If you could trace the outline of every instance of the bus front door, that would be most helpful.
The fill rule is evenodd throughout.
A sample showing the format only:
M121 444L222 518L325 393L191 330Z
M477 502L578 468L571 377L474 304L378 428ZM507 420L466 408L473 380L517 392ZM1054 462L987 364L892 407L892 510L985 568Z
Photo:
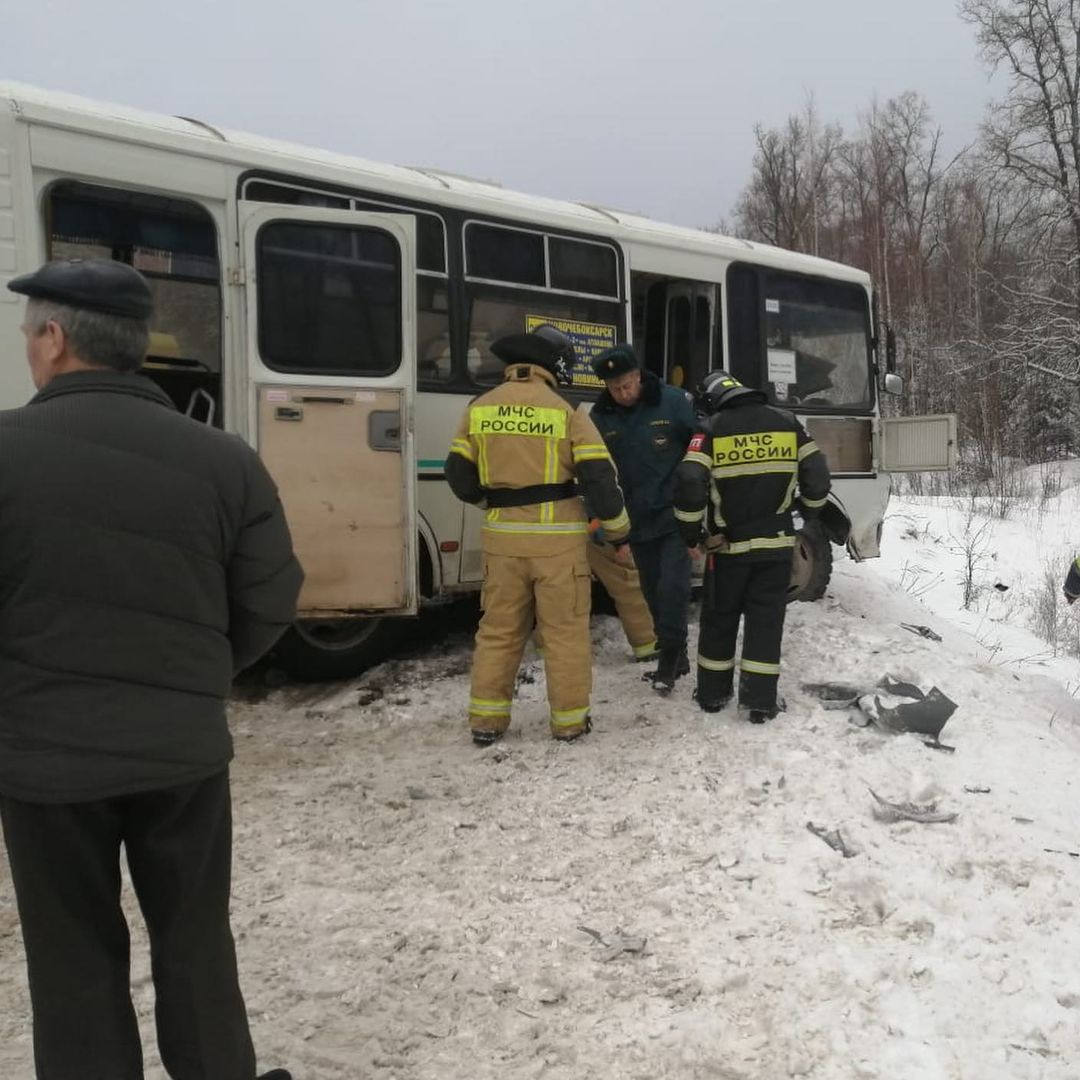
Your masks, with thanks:
M665 378L671 384L692 392L712 367L721 365L713 363L712 346L715 336L716 286L708 283L688 281L673 281L666 286L665 335Z
M360 625L352 616L404 615L417 612L416 468L413 425L415 382L415 239L411 217L241 202L240 225L245 259L241 279L246 295L248 428L278 487L305 576L299 615L310 625L335 628ZM327 640L347 644L356 636L334 629Z

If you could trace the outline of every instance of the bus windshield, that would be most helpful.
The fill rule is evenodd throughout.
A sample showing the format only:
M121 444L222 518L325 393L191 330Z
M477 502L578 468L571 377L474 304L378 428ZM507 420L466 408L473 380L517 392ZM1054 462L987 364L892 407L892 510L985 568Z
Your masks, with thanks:
M762 277L766 346L764 382L772 400L781 405L811 408L865 410L872 406L869 310L865 291L856 285L811 279L785 273L767 272Z

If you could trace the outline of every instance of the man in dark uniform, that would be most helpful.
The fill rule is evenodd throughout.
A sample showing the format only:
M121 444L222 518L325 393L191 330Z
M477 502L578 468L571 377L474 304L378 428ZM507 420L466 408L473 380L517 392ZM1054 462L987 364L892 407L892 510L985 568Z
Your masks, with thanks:
M0 815L23 929L34 1021L34 1054L40 1080L140 1080L144 1074L139 1034L129 989L129 937L120 899L119 853L122 846L150 937L159 1053L174 1080L256 1080L256 1065L230 931L231 818L228 767L233 751L224 708L234 674L263 655L292 621L302 576L274 485L255 453L239 439L181 416L153 382L137 374L147 349L153 296L140 273L111 260L54 261L7 286L28 298L23 331L36 393L27 406L0 413ZM286 1070L273 1069L262 1080L290 1080Z
M708 374L699 399L706 417L702 431L694 436L679 472L674 509L686 542L695 547L703 538L707 555L700 625L696 697L705 712L719 712L733 697L736 642L740 618L744 620L743 650L740 662L739 703L755 724L771 719L784 707L777 694L786 600L795 542L791 508L796 507L807 517L816 515L827 500L831 481L826 460L793 414L768 405L765 394L742 385L722 369Z
M689 671L686 649L691 570L690 559L673 512L674 479L696 425L691 402L681 390L663 383L654 373L643 372L631 345L622 343L599 354L593 361L593 371L605 384L605 390L594 404L592 416L614 460L630 518L630 544L656 630L660 660L652 684L662 694L670 693L677 679Z

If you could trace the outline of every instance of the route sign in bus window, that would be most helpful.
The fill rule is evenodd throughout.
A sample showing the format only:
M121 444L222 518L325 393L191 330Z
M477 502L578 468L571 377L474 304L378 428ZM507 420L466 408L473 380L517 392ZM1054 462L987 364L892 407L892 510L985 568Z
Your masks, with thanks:
M600 353L616 344L617 326L534 315L527 315L525 329L530 332L541 324L550 324L564 332L574 344L577 360L573 374L573 387L602 388L603 382L594 375L591 361Z

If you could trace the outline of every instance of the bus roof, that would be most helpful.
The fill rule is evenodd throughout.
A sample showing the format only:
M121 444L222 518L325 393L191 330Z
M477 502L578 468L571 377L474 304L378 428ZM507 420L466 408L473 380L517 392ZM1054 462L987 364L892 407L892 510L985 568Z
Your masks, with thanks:
M643 216L598 205L558 200L509 190L493 182L466 177L430 167L389 165L325 150L225 129L201 120L149 112L13 82L0 82L0 97L18 119L59 128L93 131L99 135L232 163L248 169L264 169L348 187L364 189L539 224L556 225L658 247L681 249L731 260L746 259L780 268L870 284L868 273L840 263L698 229L658 222Z

